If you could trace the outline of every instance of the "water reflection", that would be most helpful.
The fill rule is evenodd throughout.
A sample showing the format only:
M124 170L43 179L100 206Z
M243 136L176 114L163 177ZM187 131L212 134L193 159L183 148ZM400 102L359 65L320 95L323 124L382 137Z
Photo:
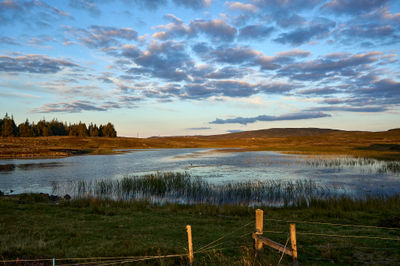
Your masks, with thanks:
M63 163L59 162L50 162L48 163L43 162L39 163L35 163L19 164L0 164L0 172L11 172L17 170L15 169L25 170L25 171L34 169L49 168L59 167L63 166Z
M7 172L14 171L16 167L16 165L14 164L3 164L5 165L0 165L0 172Z
M391 194L400 192L400 162L384 162L368 159L345 157L315 157L283 154L276 152L260 151L256 152L220 149L155 149L153 150L133 150L128 153L113 155L90 155L53 159L19 160L0 160L0 190L5 191L14 190L17 194L25 191L51 193L52 188L51 183L57 180L57 183L107 179L115 180L130 175L141 175L162 172L187 172L194 177L200 177L213 184L222 184L251 181L280 180L294 181L311 179L317 183L341 189L347 192L356 194L361 192L374 193L382 192Z

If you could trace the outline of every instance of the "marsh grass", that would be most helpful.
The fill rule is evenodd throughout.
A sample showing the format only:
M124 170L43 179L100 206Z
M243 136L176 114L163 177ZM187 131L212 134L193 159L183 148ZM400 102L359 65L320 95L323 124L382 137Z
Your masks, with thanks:
M128 176L121 179L108 179L62 183L53 182L53 193L58 195L69 194L75 198L93 198L130 201L128 200L144 200L157 203L203 204L222 205L228 204L232 205L249 206L290 206L308 204L314 199L328 199L338 197L344 193L343 191L335 190L319 184L311 180L297 180L293 181L281 180L252 181L234 182L227 182L220 184L216 184L208 182L204 179L192 176L186 172L158 172L158 173L139 176Z
M379 160L371 158L360 157L340 156L308 156L303 160L296 160L296 163L305 164L312 167L321 168L321 167L330 168L342 169L345 167L358 168L361 172L366 173L364 172L371 173L399 175L400 173L400 161L389 161Z

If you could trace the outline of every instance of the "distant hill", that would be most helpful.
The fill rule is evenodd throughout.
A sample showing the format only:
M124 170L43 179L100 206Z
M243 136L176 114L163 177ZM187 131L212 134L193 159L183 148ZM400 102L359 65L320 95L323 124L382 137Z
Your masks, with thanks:
M394 128L396 129L391 129L387 131L387 133L392 134L397 134L395 135L400 134L400 128Z
M211 136L209 137L228 139L251 138L255 138L278 137L302 137L313 136L330 133L339 132L346 132L341 130L328 129L312 128L273 128L269 129L266 129L250 131L245 131L241 132L224 134Z

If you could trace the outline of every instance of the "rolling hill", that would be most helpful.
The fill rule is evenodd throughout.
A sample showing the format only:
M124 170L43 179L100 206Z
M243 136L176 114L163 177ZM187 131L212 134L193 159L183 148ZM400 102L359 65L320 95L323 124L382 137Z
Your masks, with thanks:
M116 153L115 149L138 149L161 148L240 148L246 150L266 150L310 154L338 154L400 160L399 146L400 142L400 129L395 129L379 132L357 131L348 131L331 129L309 128L273 128L251 131L205 136L182 136L139 138L118 137L114 138L99 138L93 137L89 138L62 136L26 138L18 137L0 138L0 158L22 158L57 157L87 154L105 154Z

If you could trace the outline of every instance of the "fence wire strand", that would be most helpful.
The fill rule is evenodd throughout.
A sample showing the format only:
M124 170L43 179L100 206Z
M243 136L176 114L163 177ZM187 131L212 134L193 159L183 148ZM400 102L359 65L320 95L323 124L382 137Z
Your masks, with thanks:
M304 232L296 232L296 234L301 235L321 236L332 237L350 238L365 239L372 239L385 240L396 241L400 241L400 238L392 238L373 236L369 236L345 235L327 234L318 233Z
M282 254L279 261L277 265L279 265L281 262L285 253L286 247L289 241L289 236L288 234L287 240L285 244L284 248L282 252Z
M119 256L117 257L91 257L83 258L85 257L67 258L55 258L54 260L57 261L71 261L90 260L103 260L122 259L130 258L147 257L145 256ZM53 261L53 259L54 258L45 258L43 259L24 259L6 260L2 260L3 263L18 262L29 262L48 261Z
M254 221L252 221L240 227L229 233L228 233L213 241L208 244L205 245L199 248L198 251L200 251L221 240L230 235L231 235L236 232L254 223Z
M152 256L148 256L128 257L120 257L120 259L113 260L113 259L107 261L101 260L96 261L92 262L83 262L82 264L88 265L93 264L98 265L113 265L121 263L121 264L125 263L142 261L146 260L157 259L170 258L187 256L187 254L176 254L172 255L168 255ZM77 263L73 263L69 264L62 264L59 266L66 266L77 265ZM102 263L100 264L100 262L104 262Z
M347 224L331 223L315 221L304 221L286 220L270 218L264 218L265 221L274 221L288 223L296 223L311 224L328 225L332 226L349 227L368 228L392 230L400 231L400 228L386 227L377 226L369 225L361 225Z
M302 244L302 247L309 248L330 248L343 249L347 249L351 248L358 249L377 250L399 250L399 248L379 248L373 247L359 246L355 245L350 247L351 246L343 246L333 245L329 244L329 246L317 245L306 245Z

